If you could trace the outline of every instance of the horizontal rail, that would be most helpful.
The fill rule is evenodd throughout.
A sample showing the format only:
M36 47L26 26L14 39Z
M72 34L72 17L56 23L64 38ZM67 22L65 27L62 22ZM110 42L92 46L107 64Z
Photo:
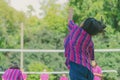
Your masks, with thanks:
M45 52L49 53L54 52L64 52L64 50L48 50L34 49L0 49L0 52ZM120 49L95 49L95 52L120 52Z
M24 72L22 73L31 74L41 74L45 73L50 74L64 74L62 73L68 74L70 72L66 71L61 71L63 72ZM104 70L101 72L106 73L117 73L117 71L115 70ZM3 74L5 72L0 72L0 74Z

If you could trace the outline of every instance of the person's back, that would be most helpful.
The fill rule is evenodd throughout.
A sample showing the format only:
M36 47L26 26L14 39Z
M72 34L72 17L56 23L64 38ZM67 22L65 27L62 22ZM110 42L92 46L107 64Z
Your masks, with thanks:
M41 80L48 80L49 79L49 75L47 74L41 74L40 77Z
M7 69L3 75L2 74L2 79L5 80L23 80L22 74L20 70L18 69L8 69L8 71Z
M19 67L18 67L17 63L13 62L10 67L11 68L8 68L2 76L2 80L23 80L22 72L21 72Z
M40 80L49 80L49 74L46 73L47 71L48 70L44 69L43 72L46 72L40 75Z
M99 21L94 18L88 18L79 26L74 23L73 18L73 9L71 8L69 9L68 20L68 29L69 33L68 34L66 38L65 36L64 42L64 46L65 50L64 54L66 59L66 62L65 63L67 67L69 70L70 79L73 80L93 80L93 75L92 70L91 61L94 61L94 44L92 40L92 36L97 35L99 33L104 32L104 28L107 27L103 24L102 20L100 21Z

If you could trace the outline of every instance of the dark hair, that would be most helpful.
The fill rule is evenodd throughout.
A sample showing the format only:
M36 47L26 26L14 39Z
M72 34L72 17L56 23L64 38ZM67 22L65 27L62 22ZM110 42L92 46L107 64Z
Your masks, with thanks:
M20 69L17 63L16 62L12 62L10 66L10 69Z
M96 35L98 33L103 32L105 27L106 27L102 22L95 20L97 19L91 18L87 18L84 22L82 27L85 31L91 35Z

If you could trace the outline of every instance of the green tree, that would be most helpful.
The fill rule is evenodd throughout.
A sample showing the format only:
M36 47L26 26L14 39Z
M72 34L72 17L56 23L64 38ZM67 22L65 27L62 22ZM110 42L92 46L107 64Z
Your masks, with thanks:
M119 14L120 10L119 7L120 9L120 3L119 5L120 1L120 0L105 0L104 3L104 12L106 19L107 23L113 27L116 31L120 31L120 12Z
M4 0L0 0L0 14L1 12L0 17L0 48L20 48L20 23L25 21L25 16L23 12L16 11L16 10L8 5ZM17 59L15 60L19 62L19 54L14 53L16 54L9 52L0 52L1 53L0 56L1 58L2 56L1 60L1 64L0 65L2 68L2 70L4 70L9 67L9 65L11 61Z
M107 26L106 31L104 34L99 34L101 35L95 36L94 35L93 40L95 44L95 49L103 49L107 48L108 49L114 48L118 48L120 47L119 43L120 44L119 40L120 38L118 35L119 35L119 32L115 32L120 30L119 23L119 6L120 8L119 3L120 0L69 0L69 6L72 6L75 11L74 18L75 22L79 24L79 23L83 21L87 18L89 17L93 17L99 20L102 15L104 19L104 23L105 22ZM120 57L120 54L118 53L95 53L96 59L97 60L99 65L101 66L103 70L112 69L116 70L118 69L120 65L118 64L120 63L118 57ZM113 74L104 74L106 79L106 80L113 79L113 80L117 78L117 74L111 73Z
M51 71L53 70L49 68L45 65L40 62L34 62L28 65L28 71L37 72L43 72L43 71L45 68L48 72ZM30 76L26 79L31 80L39 80L40 79L40 75L27 75ZM55 77L52 75L48 75L50 76L50 80L54 80Z
M26 16L31 17L32 15L32 14L35 10L32 5L28 5L27 7L28 9L27 13L28 15Z
M66 14L62 8L61 10L61 6L57 4L53 1L48 0L48 1L47 5L45 2L46 6L44 5L41 7L45 8L46 15L41 19L34 18L32 17L28 19L28 20L32 21L24 28L26 28L25 33L25 48L34 49L63 49L63 40L66 33L66 18L65 16ZM33 57L31 59L42 61L45 64L50 68L51 68L56 71L60 71L67 68L64 67L66 66L64 65L60 65L65 63L64 62L63 54L59 53L60 54L56 53L50 53L52 54L44 53L34 54L36 53L32 54L29 55L27 53L25 56L29 57ZM31 62L26 59L25 58L26 62L26 65L30 63ZM56 61L56 64L53 63ZM46 7L43 7L44 6ZM53 58L50 58L51 57Z

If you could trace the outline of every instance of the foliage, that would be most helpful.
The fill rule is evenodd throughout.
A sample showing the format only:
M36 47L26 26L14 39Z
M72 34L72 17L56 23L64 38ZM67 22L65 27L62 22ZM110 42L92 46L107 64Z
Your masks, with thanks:
M13 48L20 48L20 23L25 21L25 16L23 12L16 11L16 10L9 6L8 5L4 0L0 0L0 14L1 12L0 17L0 48L10 48L8 49ZM19 62L20 58L19 60L19 54L15 54L10 52L0 52L0 58L1 56L0 63L0 68L1 66L2 70L5 70L9 65L12 60L15 60Z
M68 32L67 27L67 10L69 6L73 7L75 11L74 15L74 19L77 24L79 24L83 21L88 17L94 17L99 20L101 20L100 19L102 15L107 26L106 31L106 32L93 37L93 40L95 44L95 49L106 49L119 48L120 46L120 38L119 34L120 28L120 15L119 11L120 6L119 3L120 0L68 0L71 2L67 3L70 5L62 5L62 6L56 3L56 0L41 0L41 8L43 12L39 14L44 16L42 17L44 18L39 18L35 16L32 16L32 12L34 12L34 8L30 5L28 7L28 11L27 16L25 13L17 11L13 8L8 5L4 0L0 0L0 48L12 48L16 49L20 48L20 27L22 22L24 25L24 49L47 49L45 50L54 49L63 49L63 42L64 38ZM65 59L64 58L64 54L62 53L36 53L30 52L32 53L24 53L24 67L25 71L35 71L40 72L45 68L49 71L65 71L67 70L64 64ZM120 54L118 53L95 53L95 56L98 63L102 68L104 70L112 70L110 69L117 70L119 73L120 67ZM15 61L20 64L20 53L4 52L0 52L0 71L3 71L8 68L11 61ZM108 73L103 73L104 77L104 80L117 80L117 76L119 78L120 74ZM37 80L39 77L39 75L29 75L28 80ZM53 75L51 75L51 80L55 80L59 78L58 74L57 77Z
M85 21L83 20L89 17L93 17L99 20L100 20L101 15L104 19L104 23L105 22L107 26L106 31L105 33L101 34L98 35L93 37L93 40L95 44L95 48L98 49L106 49L119 48L120 46L120 40L119 33L120 29L119 22L120 21L119 10L120 7L119 2L120 0L70 0L70 1L69 5L72 6L75 12L74 14L74 18L75 22L79 24L80 22ZM102 68L103 70L107 70L111 69L116 70L119 68L120 64L120 58L119 60L120 54L118 53L97 53L95 54L96 58L96 59L99 64ZM118 74L104 74L105 76L105 80L111 80L107 78L109 78L114 79L112 80L116 79L117 75Z
M53 71L51 70L53 69L47 68L48 67L43 64L39 62L34 62L30 64L29 63L28 70L28 71L35 72L43 72L44 68L45 69L49 72L49 71ZM39 80L40 79L40 75L33 74L35 75L28 75L28 80ZM50 80L53 80L55 77L52 75L50 75Z

